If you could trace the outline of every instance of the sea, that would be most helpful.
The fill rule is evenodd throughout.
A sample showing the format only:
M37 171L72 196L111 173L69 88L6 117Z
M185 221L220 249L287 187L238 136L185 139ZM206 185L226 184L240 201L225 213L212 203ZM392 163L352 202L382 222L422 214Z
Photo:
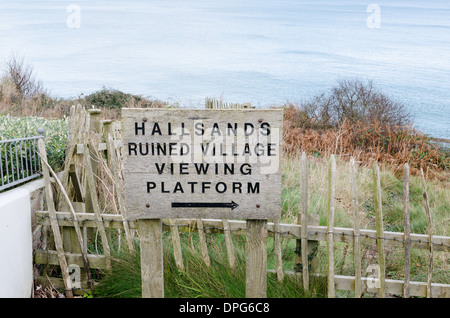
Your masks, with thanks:
M0 62L7 60L13 54L19 55L34 68L37 77L52 96L69 98L87 95L104 87L157 99L184 107L203 107L206 97L220 98L227 102L242 103L249 102L258 107L266 107L288 103L300 104L318 94L329 92L342 79L372 80L375 87L393 99L406 105L414 117L414 127L431 136L450 139L450 0L317 0L313 1L291 0L136 0L90 1L72 0L16 1L0 0Z

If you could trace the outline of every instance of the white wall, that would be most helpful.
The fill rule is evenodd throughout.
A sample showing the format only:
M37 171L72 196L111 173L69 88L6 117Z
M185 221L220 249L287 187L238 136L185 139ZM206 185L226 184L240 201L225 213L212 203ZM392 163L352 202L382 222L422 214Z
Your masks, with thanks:
M31 218L32 214L30 201L31 195L34 191L43 187L43 180L41 179L26 184L22 186L5 192L0 194L0 297L14 298L25 297L31 297L33 284L33 260Z

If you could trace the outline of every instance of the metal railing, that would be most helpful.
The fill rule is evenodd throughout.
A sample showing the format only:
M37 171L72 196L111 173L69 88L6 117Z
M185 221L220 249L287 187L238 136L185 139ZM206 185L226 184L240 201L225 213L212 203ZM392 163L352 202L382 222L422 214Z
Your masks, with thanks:
M41 165L37 151L37 140L44 137L44 132L42 128L38 130L39 136L38 136L5 140L0 140L0 191L10 188L41 176Z

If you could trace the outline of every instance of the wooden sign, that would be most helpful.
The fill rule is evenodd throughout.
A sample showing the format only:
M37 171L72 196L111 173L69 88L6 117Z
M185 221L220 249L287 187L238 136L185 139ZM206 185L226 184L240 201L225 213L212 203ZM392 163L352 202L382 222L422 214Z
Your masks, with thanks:
M129 109L123 108L122 119L124 162L124 184L127 215L129 219L185 218L258 219L274 219L280 217L281 203L281 185L280 162L282 147L282 133L283 111L272 109L261 110L249 109L245 110L227 109L214 110L210 109Z

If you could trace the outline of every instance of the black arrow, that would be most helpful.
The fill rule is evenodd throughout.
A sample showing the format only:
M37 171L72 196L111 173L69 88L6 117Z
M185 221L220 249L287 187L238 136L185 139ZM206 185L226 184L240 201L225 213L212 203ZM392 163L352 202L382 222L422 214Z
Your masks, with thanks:
M232 203L217 203L197 202L173 202L172 204L172 208L231 208L231 210L235 209L239 205L233 201L230 202Z

